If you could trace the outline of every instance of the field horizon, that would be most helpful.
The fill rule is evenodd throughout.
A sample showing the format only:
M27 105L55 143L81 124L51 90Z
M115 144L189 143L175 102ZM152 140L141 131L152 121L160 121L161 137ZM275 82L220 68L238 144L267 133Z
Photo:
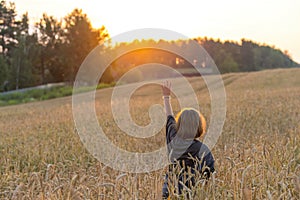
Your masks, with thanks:
M221 135L212 151L216 161L216 177L205 185L199 185L195 188L194 199L300 199L300 149L299 145L300 137L300 68L291 68L289 69L276 69L251 72L228 73L222 75L226 93L226 106L227 110L225 124ZM93 157L86 149L80 139L75 126L72 113L72 96L11 106L0 107L0 199L161 199L161 190L165 168L154 172L135 174L114 170L110 166L106 166ZM164 129L160 130L157 134L146 139L132 137L126 134L116 125L112 115L111 102L114 87L97 90L95 106L99 124L112 143L122 149L132 152L150 152L156 150L165 144ZM153 84L141 87L132 94L130 101L130 113L134 122L142 127L150 123L148 111L152 104L163 104L160 86ZM209 123L211 114L210 108L211 104L210 95L202 77L187 77L194 90L202 112ZM177 97L172 95L172 103L175 114L181 110ZM176 87L180 87L174 78L172 81ZM173 194L172 198L177 199Z

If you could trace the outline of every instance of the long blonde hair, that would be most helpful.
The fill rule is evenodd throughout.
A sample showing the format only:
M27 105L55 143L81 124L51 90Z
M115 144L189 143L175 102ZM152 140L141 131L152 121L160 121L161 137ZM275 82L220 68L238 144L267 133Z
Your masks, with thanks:
M185 139L193 139L198 138L205 133L206 129L206 121L202 114L200 112L193 108L183 108L176 116L176 128L178 136Z

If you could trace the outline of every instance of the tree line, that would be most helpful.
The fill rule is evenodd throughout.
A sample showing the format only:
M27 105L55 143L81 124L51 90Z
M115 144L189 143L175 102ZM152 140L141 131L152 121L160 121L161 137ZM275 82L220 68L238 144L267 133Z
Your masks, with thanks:
M293 61L287 51L282 52L281 50L276 48L273 45L272 47L266 44L260 44L247 39L243 39L239 42L229 41L221 42L218 38L217 40L205 38L198 38L199 43L203 46L213 59L218 67L221 73L244 71L255 71L267 69L278 68L284 68L299 67L299 64Z
M35 23L34 27L30 27L28 13L23 14L21 19L17 19L16 7L14 3L9 3L4 0L1 0L0 5L0 91L12 90L22 88L54 82L65 82L72 83L81 64L90 51L100 44L103 44L101 51L109 51L116 54L120 48L142 47L151 44L170 45L179 48L190 50L187 47L192 40L197 42L202 45L212 58L219 69L221 73L245 71L254 71L273 68L279 68L300 67L297 63L292 60L288 53L265 44L260 44L249 40L243 39L239 42L231 41L221 41L218 39L206 38L197 38L189 40L166 41L162 40L157 41L151 40L136 40L130 43L121 43L111 46L109 33L104 26L97 29L93 28L88 16L80 9L75 9L60 20L45 13L39 21ZM187 68L192 67L192 63L188 62L179 56L169 52L157 51L148 49L132 52L119 58L113 62L101 79L102 82L110 82L115 81L131 68L149 62L156 62L176 68ZM195 52L187 52L192 55Z
M213 70L204 70L204 73L215 73L212 68L212 65L216 65L220 73L257 71L266 69L299 67L299 64L292 60L287 51L283 52L279 49L265 44L261 44L248 40L242 38L240 42L230 41L220 41L220 39L216 39L204 37L185 40L167 41L163 40L155 41L150 39L148 40L135 40L129 43L120 43L111 50L116 55L118 55L118 51L125 49L138 49L120 57L113 62L102 78L102 81L107 82L118 80L121 76L131 69L142 64L153 63L158 63L173 67L179 71L182 69L190 69L194 66L198 67L203 70L205 68L210 68ZM184 58L171 52L150 48L142 48L145 47L167 47L174 50L181 49L188 58L193 58L191 63ZM208 54L195 55L195 50L192 45L196 42L199 43L205 50ZM182 70L183 75L195 75L200 74L196 71ZM137 79L143 79L144 74L136 74L138 75ZM164 77L158 74L157 77ZM147 73L151 73L150 69Z
M98 29L93 28L86 14L83 13L81 9L75 9L61 20L56 19L52 16L48 16L45 12L39 22L35 23L34 27L30 27L28 13L23 14L21 19L17 19L16 7L14 3L9 3L3 0L0 3L0 84L2 90L11 90L53 82L72 82L76 75L77 71L85 57L94 47L109 38L108 32L104 26Z

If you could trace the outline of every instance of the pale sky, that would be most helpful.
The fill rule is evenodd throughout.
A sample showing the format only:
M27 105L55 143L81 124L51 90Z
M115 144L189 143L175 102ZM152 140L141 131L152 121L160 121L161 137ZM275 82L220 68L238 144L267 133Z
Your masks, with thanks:
M167 29L178 32L189 37L202 37L206 36L216 38L223 40L233 40L238 41L242 38L250 39L257 42L272 45L283 50L288 50L294 60L300 63L300 0L205 0L188 0L184 1L172 0L153 0L149 1L143 0L108 0L104 1L100 0L10 0L15 3L19 16L27 11L32 23L39 20L44 12L55 17L60 18L64 17L75 8L82 8L84 12L88 15L94 27L98 27L104 25L107 29L111 37L133 29L144 28L160 28Z

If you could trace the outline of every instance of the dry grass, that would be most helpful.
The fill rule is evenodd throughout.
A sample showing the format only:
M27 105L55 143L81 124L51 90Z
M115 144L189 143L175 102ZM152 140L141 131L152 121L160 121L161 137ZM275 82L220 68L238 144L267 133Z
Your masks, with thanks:
M205 185L200 184L195 188L194 199L300 199L300 149L299 145L300 137L300 69L288 69L257 72L256 73L230 74L224 75L227 95L227 116L222 135L212 151L216 159L216 165L217 173L215 178ZM0 108L0 199L160 199L163 180L164 170L142 174L132 174L115 171L94 159L85 149L76 133L72 117L71 98L67 97L43 102ZM111 141L120 147L132 151L150 151L156 149L164 144L164 131L146 140L129 137L120 131L113 122L109 103L112 89L103 89L98 92L96 106L100 124ZM155 103L162 103L160 90L158 86L146 86L136 92L131 101L131 113L137 124L144 125L149 124L148 110L149 106ZM189 79L197 93L202 111L208 119L210 114L209 108L210 102L208 93L203 82L199 82L198 78ZM179 106L177 100L173 98L175 112L179 111Z

